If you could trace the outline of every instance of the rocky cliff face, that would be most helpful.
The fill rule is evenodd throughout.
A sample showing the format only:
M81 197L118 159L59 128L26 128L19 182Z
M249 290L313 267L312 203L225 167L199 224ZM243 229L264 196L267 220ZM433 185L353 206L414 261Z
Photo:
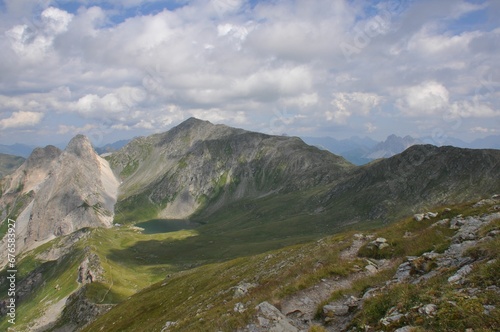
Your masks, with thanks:
M16 172L2 182L4 194L0 199L0 208L5 216L16 220L17 247L18 253L37 246L55 237L71 233L79 229L87 227L109 227L112 223L119 182L115 177L107 162L95 153L88 139L81 135L77 135L68 145L64 152L50 146L43 149L37 149Z
M272 193L305 189L319 185L333 183L343 176L353 166L342 158L309 146L297 138L271 136L213 124L192 118L165 133L136 139L113 155L110 162L116 172L125 180L121 188L122 202L118 207L125 211L132 209L143 203L151 205L150 210L156 210L157 214L148 217L177 218L186 218L201 208L209 208L205 212L215 211L224 204L242 198L253 198Z

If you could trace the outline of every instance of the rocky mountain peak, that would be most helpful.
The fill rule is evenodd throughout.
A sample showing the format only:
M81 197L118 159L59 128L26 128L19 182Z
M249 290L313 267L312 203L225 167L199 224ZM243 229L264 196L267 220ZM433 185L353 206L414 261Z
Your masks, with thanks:
M69 142L65 150L65 152L70 153L82 158L87 157L95 156L95 152L90 141L86 136L79 134L78 134Z
M33 151L26 161L26 165L28 168L35 167L39 167L49 163L57 158L63 152L59 148L49 145L43 148L37 147Z
M370 159L387 158L391 157L404 151L408 148L414 145L421 144L421 141L412 137L408 135L403 138L393 134L388 136L386 140L376 145L369 154L365 156Z
M203 120L193 117L191 117L186 120L178 125L177 127L182 128L187 128L195 126L206 125L214 125L208 121Z

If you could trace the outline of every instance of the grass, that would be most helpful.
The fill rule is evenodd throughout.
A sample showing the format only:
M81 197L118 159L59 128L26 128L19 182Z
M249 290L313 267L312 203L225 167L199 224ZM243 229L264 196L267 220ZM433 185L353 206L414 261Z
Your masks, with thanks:
M57 241L47 244L21 259L19 267L23 277L34 269L42 269L48 277L47 284L19 306L19 313L24 317L19 326L24 326L41 314L39 307L49 299L53 302L66 296L77 288L76 275L85 248L98 255L104 273L102 281L86 286L86 296L94 302L104 304L118 304L115 308L88 327L87 332L102 329L108 331L161 330L167 320L179 323L173 330L186 331L214 330L231 331L248 323L254 313L255 306L265 300L278 306L281 300L298 291L314 285L322 279L335 276L346 277L353 273L355 265L362 266L362 260L341 261L338 253L351 245L354 232L348 229L354 225L340 225L326 215L313 215L307 206L315 191L263 198L257 201L249 200L236 203L204 220L205 224L197 229L161 234L141 234L127 226L108 229L89 230L89 235L78 243L78 248L59 262L42 262L36 259L36 253L57 245ZM446 247L453 232L446 227L430 227L436 220L420 222L409 219L371 231L375 237L385 237L391 246L387 253L368 252L363 247L359 256L371 258L387 257L399 262L403 257L433 250L440 251ZM357 317L356 324L377 324L381 316L392 306L410 308L430 294L444 291L437 281L433 289L424 289L414 286L395 288L384 297L374 299L363 316ZM394 273L394 269L353 281L352 288L334 293L330 300L338 299L346 295L358 295L390 278ZM471 276L470 282L476 285L485 285L498 276L499 265L481 267L481 274ZM487 208L471 208L465 205L446 213L442 209L439 218L462 214L483 213ZM243 282L257 285L243 298L234 298L234 287ZM496 247L486 243L477 249L476 255L496 257ZM240 314L233 311L235 303L243 303L247 310ZM496 303L492 294L486 294L480 303ZM482 231L483 236L500 227L497 222ZM412 322L435 329L440 326L418 321L416 316ZM464 309L470 305L472 310L477 303L455 301ZM450 289L442 293L452 299L454 290ZM295 206L287 206L291 198L300 203ZM409 233L414 237L409 240L403 237ZM55 286L62 280L57 292ZM327 236L336 231L341 234ZM1 321L0 328L7 326Z
M456 269L449 270L445 273L434 277L427 281L419 284L397 284L390 287L385 291L364 302L363 309L354 320L353 326L359 328L367 325L380 329L392 329L406 325L419 326L426 330L453 331L463 330L470 328L476 331L495 331L500 324L500 300L497 293L493 291L483 291L489 286L496 285L500 277L500 239L498 236L488 241L482 241L465 254L479 260L474 266L473 272L467 276L465 284L461 285L448 284L447 278L456 272ZM393 326L385 327L380 324L380 319L384 317L389 309L396 307L399 311L408 313L404 320ZM434 318L419 314L417 308L428 303L434 303L438 309ZM491 231L499 229L500 220L496 220L482 229L479 234L482 238ZM423 232L418 238L420 242L427 242L427 247L433 241L427 232ZM418 245L404 253L415 255L421 251ZM470 209L461 210L464 214L473 214L479 212L476 208ZM484 305L491 305L495 307L489 315L485 313ZM468 289L483 289L471 295L464 291ZM352 293L361 294L359 285ZM440 233L434 226L435 233ZM339 298L340 294L336 294L335 298Z
M300 289L314 285L322 278L339 275L346 275L351 267L350 263L345 264L338 259L338 252L350 245L349 235L343 234L304 244L295 245L254 256L241 257L225 262L204 265L194 269L176 274L132 297L132 300L122 303L98 321L88 327L87 331L98 330L104 326L107 331L132 331L140 328L152 331L160 330L166 321L177 321L178 325L172 330L189 331L214 330L231 331L244 325L251 317L255 306L265 300L278 304L280 300ZM243 282L256 284L255 288L251 289L247 295L241 298L234 298L234 287ZM236 314L233 309L237 302L243 303L248 310L241 314ZM123 312L129 312L134 308L132 315L124 316Z
M17 300L16 313L16 330L21 331L31 324L37 318L41 315L46 308L64 298L77 289L78 286L75 273L82 258L80 252L75 252L74 254L66 257L57 262L47 262L39 264L35 272L43 274L43 283L36 286L36 291L32 293L22 300ZM8 327L12 327L5 317L0 320L0 330L7 330ZM25 269L24 264L32 264L32 261L21 261L19 265L20 270ZM20 285L20 279L17 284Z
M79 266L85 257L85 253L96 253L104 270L103 281L87 285L86 296L96 303L109 304L119 303L141 290L163 279L168 274L179 270L168 264L159 264L154 257L146 256L141 257L142 264L137 264L133 261L111 261L107 257L111 251L133 245L138 241L150 239L178 241L184 238L196 235L196 233L187 231L172 233L149 235L141 234L126 227L122 228L88 230L88 236L83 239L67 254L56 261L43 261L37 258L39 254L52 248L60 247L62 239L56 239L19 258L17 269L18 285L22 283L25 278L34 273L41 273L43 277L43 283L37 287L35 292L17 303L17 313L16 328L20 331L27 328L34 320L43 314L43 310L77 290L81 285L77 283L77 277ZM4 316L0 321L0 330L6 330L10 325ZM0 294L7 294L6 284L1 284L0 289Z

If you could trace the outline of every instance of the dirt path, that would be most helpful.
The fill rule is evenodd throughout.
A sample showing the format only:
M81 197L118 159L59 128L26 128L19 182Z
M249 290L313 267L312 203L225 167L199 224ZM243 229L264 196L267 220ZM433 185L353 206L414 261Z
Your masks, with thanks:
M351 288L354 281L372 274L365 269L359 272L356 272L346 277L333 277L324 279L319 283L313 286L298 292L285 299L281 303L281 311L293 325L301 331L307 331L309 327L315 323L315 317L319 306L330 298L334 291ZM357 258L357 254L362 245L371 240L371 238L367 238L355 235L352 243L350 247L341 252L339 256L341 260L353 260ZM381 260L376 262L379 272L393 266L395 262L388 260ZM329 331L339 331L333 325Z
M327 301L333 292L338 290L351 288L352 282L367 275L367 272L362 271L351 275L345 278L335 277L324 279L319 283L311 287L298 292L287 298L281 302L281 312L297 327L306 331L313 321L317 311L318 307L322 302ZM366 241L355 236L350 247L341 252L340 257L343 260L352 260L356 258L358 250Z

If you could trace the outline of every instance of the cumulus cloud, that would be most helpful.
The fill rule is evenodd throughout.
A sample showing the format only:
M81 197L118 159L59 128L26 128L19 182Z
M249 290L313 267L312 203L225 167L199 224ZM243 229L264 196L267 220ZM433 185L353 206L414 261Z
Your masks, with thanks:
M341 92L339 93L334 93L331 103L333 108L325 113L327 120L337 123L344 123L354 114L367 116L371 110L377 107L382 101L383 98L373 93L365 93L361 92L347 93Z
M482 126L478 126L470 129L470 132L475 133L496 133L497 131L496 129L481 127Z
M402 96L398 101L398 107L402 110L405 115L412 116L417 116L430 115L434 114L438 111L442 112L449 104L449 92L445 86L438 82L432 81L424 82L418 85L405 88L401 92Z
M44 116L44 114L35 112L25 111L19 111L13 113L10 117L0 120L0 128L6 129L32 127L40 123Z
M381 115L389 122L383 128L398 127L400 133L403 129L394 119L404 119L409 123L420 117L427 117L432 124L442 120L444 114L455 117L474 119L474 126L488 128L486 120L498 116L500 72L496 69L500 60L500 28L497 22L464 24L471 13L480 11L497 13L500 8L492 1L403 1L383 0L377 3L341 0L248 1L242 0L178 1L167 4L154 0L129 0L118 2L81 0L79 9L70 13L51 1L7 0L4 12L0 13L0 114L10 114L0 121L6 121L19 112L46 114L44 124L61 135L69 135L73 129L83 128L82 123L93 125L104 123L110 131L126 131L130 134L146 134L164 129L190 116L276 133L270 124L277 118L274 112L288 112L286 132L316 134L317 128L324 128L323 136L341 127L358 128L360 134L382 127L372 117ZM341 45L355 45L356 51L347 61ZM68 119L79 119L79 123L64 123Z

